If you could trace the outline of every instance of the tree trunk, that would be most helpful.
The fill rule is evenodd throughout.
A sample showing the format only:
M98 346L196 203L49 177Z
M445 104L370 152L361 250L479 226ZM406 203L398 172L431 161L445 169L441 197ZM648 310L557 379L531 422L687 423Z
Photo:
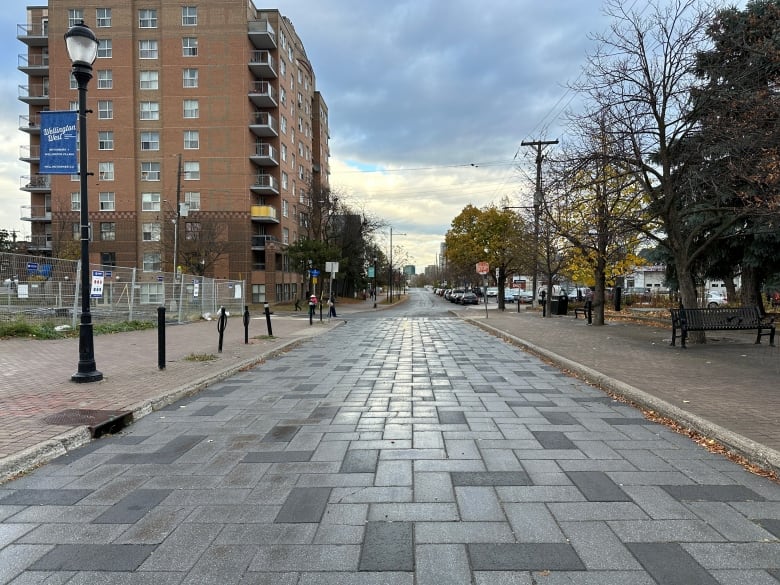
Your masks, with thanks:
M741 290L739 300L742 306L758 306L763 309L763 304L760 292L760 287L761 277L757 268L747 265L742 267L741 280Z
M694 279L687 267L687 263L678 261L677 266L678 278L680 290L681 302L683 307L694 308L698 307L698 297ZM696 331L688 333L688 342L702 344L706 343L706 337L704 331Z

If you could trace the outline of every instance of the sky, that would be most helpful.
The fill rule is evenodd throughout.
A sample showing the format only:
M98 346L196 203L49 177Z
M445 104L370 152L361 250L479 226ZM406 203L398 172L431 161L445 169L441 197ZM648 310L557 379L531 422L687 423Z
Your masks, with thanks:
M604 33L610 24L602 12L601 0L494 0L484 2L458 0L277 0L273 5L255 1L257 8L277 8L292 21L315 72L317 89L322 93L329 109L331 186L352 207L384 223L375 238L387 255L392 228L395 260L416 265L418 273L436 262L440 246L452 221L468 203L480 208L507 199L511 205L529 205L534 188L534 151L520 142L562 139L564 112L577 102L566 86L579 77L587 55L595 48L590 33ZM20 177L28 173L28 166L18 160L21 145L27 143L27 135L18 130L19 115L26 113L26 105L18 100L18 89L27 79L17 68L24 45L16 39L18 24L26 22L26 6L46 4L32 0L5 0L0 15L0 209L0 229L14 229L27 236L30 225L19 220L21 206L30 202L26 193L19 191Z

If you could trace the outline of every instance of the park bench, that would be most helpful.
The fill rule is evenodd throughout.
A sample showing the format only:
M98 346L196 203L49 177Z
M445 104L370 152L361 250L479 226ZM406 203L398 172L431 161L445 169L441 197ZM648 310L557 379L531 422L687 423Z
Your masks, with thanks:
M588 324L592 322L592 300L587 300L583 306L574 308L574 316L576 320L579 314L582 314L584 318L588 320Z
M681 345L685 349L688 332L694 331L733 330L757 330L756 344L760 343L762 337L768 335L770 345L774 346L775 327L774 318L766 320L762 317L758 307L744 307L728 308L724 307L712 308L681 308L671 309L673 330L671 344L675 345L678 329L680 333Z

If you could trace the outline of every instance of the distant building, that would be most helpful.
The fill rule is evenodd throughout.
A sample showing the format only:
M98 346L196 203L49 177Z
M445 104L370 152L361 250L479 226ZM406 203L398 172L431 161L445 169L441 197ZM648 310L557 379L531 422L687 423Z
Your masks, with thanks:
M56 255L79 239L80 190L77 176L40 174L40 113L45 110L77 110L78 96L63 35L81 19L95 32L100 44L88 90L89 208L92 228L91 263L139 268L139 277L154 282L159 271L173 272L174 241L179 243L177 262L187 273L246 280L252 303L296 297L302 284L301 270L288 261L285 247L310 234L313 191L329 187L328 109L316 87L314 71L291 21L274 9L257 10L250 0L219 0L132 2L113 0L75 4L61 0L48 0L48 6L28 6L26 24L18 26L18 39L26 46L18 67L27 77L18 98L30 108L20 121L20 129L30 137L20 156L31 167L20 188L31 195L21 217L31 223L30 253Z

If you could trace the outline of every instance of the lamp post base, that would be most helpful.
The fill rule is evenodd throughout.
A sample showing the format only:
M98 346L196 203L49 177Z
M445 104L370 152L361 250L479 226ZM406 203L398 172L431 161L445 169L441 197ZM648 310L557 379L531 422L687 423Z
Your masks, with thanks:
M101 381L103 378L103 374L93 368L91 371L79 371L75 373L71 376L71 381L78 383L85 383Z

